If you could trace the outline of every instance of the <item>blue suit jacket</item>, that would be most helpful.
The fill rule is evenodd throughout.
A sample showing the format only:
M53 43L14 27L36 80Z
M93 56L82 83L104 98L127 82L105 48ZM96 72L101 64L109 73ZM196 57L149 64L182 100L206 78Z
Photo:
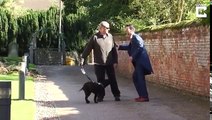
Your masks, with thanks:
M146 48L145 48L143 40L139 35L135 34L134 34L131 39L131 43L130 41L129 45L120 45L118 49L119 50L127 50L130 57L131 56L133 58L132 62L134 66L134 67L138 65L143 67L144 71L144 75L147 75L153 73L153 70L150 62L149 57L147 53Z

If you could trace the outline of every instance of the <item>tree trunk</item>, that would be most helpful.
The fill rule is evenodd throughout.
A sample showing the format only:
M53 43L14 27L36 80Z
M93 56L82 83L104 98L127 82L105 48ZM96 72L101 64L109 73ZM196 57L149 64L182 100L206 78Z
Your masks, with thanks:
M184 10L184 8L185 0L181 0L179 4L180 4L179 11L179 15L178 22L181 22Z

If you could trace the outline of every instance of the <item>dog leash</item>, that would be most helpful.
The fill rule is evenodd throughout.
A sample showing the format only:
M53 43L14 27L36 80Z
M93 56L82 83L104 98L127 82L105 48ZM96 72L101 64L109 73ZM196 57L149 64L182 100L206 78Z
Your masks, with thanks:
M81 69L80 69L83 75L84 74L90 81L95 82L87 75L83 66L81 66Z

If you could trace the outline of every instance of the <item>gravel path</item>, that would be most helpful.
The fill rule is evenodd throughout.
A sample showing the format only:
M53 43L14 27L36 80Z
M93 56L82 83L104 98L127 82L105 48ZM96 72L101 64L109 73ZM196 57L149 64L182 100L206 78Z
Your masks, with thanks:
M35 83L35 92L36 108L36 113L35 118L36 116L35 120L60 120L56 113L55 105L53 101L52 103L52 96L49 94L48 93L47 88L49 87L46 86L48 81L47 80L44 76L40 75L36 78Z

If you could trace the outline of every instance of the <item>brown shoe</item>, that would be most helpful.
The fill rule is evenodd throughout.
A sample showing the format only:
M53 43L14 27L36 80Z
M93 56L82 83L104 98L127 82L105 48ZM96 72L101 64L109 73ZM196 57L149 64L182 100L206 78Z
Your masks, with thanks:
M148 102L149 100L149 98L140 97L140 98L134 100L137 102Z
M142 97L137 97L139 98L134 98L135 101L140 99Z

